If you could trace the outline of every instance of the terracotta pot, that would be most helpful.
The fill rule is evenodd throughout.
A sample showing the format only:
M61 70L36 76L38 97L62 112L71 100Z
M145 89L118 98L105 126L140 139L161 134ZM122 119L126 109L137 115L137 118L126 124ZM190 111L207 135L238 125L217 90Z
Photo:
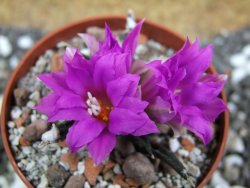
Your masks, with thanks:
M58 30L47 35L34 45L32 49L28 51L19 64L12 75L5 90L2 108L1 123L1 133L4 146L9 159L15 171L20 177L26 185L27 187L32 188L32 184L27 180L25 176L22 172L18 167L13 155L10 144L8 140L8 130L7 123L10 119L10 112L11 108L14 104L13 90L16 86L19 79L27 73L30 67L34 65L38 57L44 53L48 49L55 47L58 42L62 40L66 40L71 38L78 33L83 32L90 26L97 26L104 27L105 22L108 23L112 30L121 29L125 27L126 18L124 17L114 16L116 17L100 17L87 19L70 24ZM180 36L174 32L160 25L153 23L149 21L145 21L142 29L142 33L151 38L159 42L167 47L171 47L175 50L179 50L184 43L184 39ZM210 179L217 166L223 155L224 150L228 132L229 122L229 117L228 112L224 112L218 119L219 124L218 141L218 145L214 155L212 159L211 165L205 175L198 184L199 188L203 187ZM211 66L208 72L212 73L216 73L215 69ZM223 91L220 96L226 101L226 97Z

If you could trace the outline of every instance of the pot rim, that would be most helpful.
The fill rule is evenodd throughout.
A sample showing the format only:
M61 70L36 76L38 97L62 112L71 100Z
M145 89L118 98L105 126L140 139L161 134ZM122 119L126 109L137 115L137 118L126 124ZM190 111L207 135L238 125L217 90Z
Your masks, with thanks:
M24 174L18 166L11 148L8 137L9 136L7 122L9 121L11 106L8 104L11 104L10 100L13 100L13 96L12 94L17 81L16 78L18 74L23 76L25 74L19 72L24 66L28 59L35 54L38 55L36 58L42 55L41 51L48 49L48 44L50 40L55 39L58 35L74 28L80 27L82 25L89 23L89 26L96 26L95 23L98 22L103 22L103 24L106 22L125 22L126 18L125 16L98 16L84 19L70 23L46 35L35 44L24 56L21 60L16 68L13 72L8 82L4 92L3 99L1 115L1 134L4 147L8 157L14 169L14 170L26 185L28 188L33 188L33 186L27 179ZM224 151L228 134L229 124L229 113L230 112L226 111L221 114L219 118L222 119L222 123L224 124L220 139L219 140L219 144L213 160L211 165L205 175L199 183L197 187L202 188L211 178L213 173L216 169L224 153ZM146 20L143 26L142 31L151 28L155 28L161 31L170 35L180 41L184 44L185 39L178 34L171 30L161 25L151 21ZM226 96L224 90L223 90L220 95L224 102L227 103ZM210 73L216 74L215 68L211 65L209 69ZM171 44L175 46L176 50L182 46L178 44L173 43ZM31 63L34 65L35 61ZM42 47L46 45L46 48ZM38 49L40 49L40 53L39 53Z

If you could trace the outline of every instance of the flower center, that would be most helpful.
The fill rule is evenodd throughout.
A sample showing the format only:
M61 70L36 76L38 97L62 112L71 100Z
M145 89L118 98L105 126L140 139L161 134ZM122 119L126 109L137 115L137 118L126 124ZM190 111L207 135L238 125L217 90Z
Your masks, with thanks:
M87 97L86 103L88 107L88 109L87 110L90 115L96 117L101 120L105 122L108 122L109 117L109 113L112 109L113 108L105 104L101 101L99 101L89 92L87 92Z

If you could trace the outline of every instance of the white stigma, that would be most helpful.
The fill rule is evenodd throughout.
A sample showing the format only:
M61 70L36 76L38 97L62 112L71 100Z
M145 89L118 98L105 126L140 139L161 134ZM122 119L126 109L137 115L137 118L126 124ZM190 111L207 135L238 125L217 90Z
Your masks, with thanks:
M90 115L98 116L99 115L101 111L101 107L96 98L94 97L93 96L90 92L87 92L88 99L86 101L86 105L87 103L88 108L87 110Z

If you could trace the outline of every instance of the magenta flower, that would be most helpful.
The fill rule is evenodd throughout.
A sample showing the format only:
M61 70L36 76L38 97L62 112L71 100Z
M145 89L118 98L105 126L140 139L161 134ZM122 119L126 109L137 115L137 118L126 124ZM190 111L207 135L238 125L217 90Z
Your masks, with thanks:
M200 48L199 45L199 41L197 40L191 45L188 38L183 48L172 57L163 63L160 61L154 61L147 65L147 69L139 64L133 66L142 72L139 73L143 75L142 86L142 99L149 102L148 112L152 118L161 123L170 124L173 129L180 132L184 128L186 128L194 133L203 140L206 145L212 139L212 123L220 113L226 110L226 106L221 98L217 97L221 91L226 79L226 75L214 75L206 74L205 72L208 68L212 60L212 47Z
M39 78L54 92L43 98L36 108L42 113L47 114L49 123L59 120L74 120L75 122L69 130L66 140L68 145L72 152L76 152L82 147L87 146L88 150L96 164L98 164L105 160L116 145L116 135L129 135L139 136L159 132L155 124L148 116L145 112L145 108L148 106L148 102L141 100L139 93L140 88L138 86L140 78L138 75L129 73L132 61L132 57L135 49L142 22L141 22L129 33L121 48L116 40L106 25L106 38L104 42L99 44L92 36L82 35L91 50L92 55L90 59L86 60L77 49L67 49L64 58L64 72L52 73L40 75Z

